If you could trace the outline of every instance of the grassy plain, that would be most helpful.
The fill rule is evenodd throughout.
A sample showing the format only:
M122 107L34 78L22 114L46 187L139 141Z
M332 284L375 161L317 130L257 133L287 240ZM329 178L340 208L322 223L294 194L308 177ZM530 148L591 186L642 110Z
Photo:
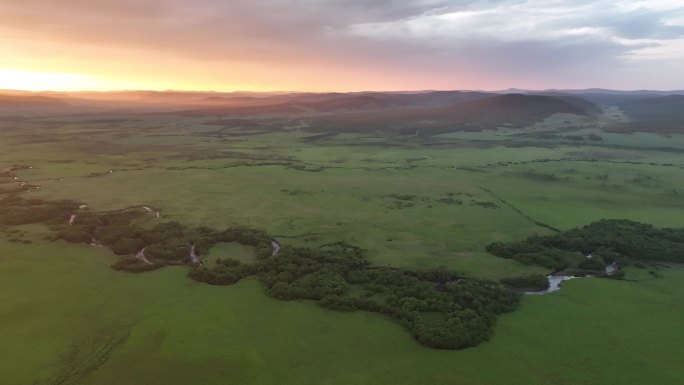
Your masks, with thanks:
M474 137L415 138L343 134L313 141L309 133L280 127L269 132L204 124L202 119L132 115L128 122L95 124L82 117L61 117L18 123L5 121L0 132L0 163L5 167L18 164L32 167L15 171L18 181L40 186L25 195L79 200L98 210L146 204L160 211L162 219L218 227L241 224L265 229L284 243L315 245L341 240L367 248L369 257L375 264L419 268L443 265L481 277L495 278L544 270L488 255L483 246L493 241L509 241L551 231L532 222L530 218L563 230L603 218L627 218L664 226L682 227L680 211L684 204L683 139L673 135L662 147L656 138L643 147L626 135L607 134L601 143L577 143L570 140L500 137L489 131ZM113 272L108 266L113 258L105 249L41 242L41 228L28 226L21 237L35 243L28 245L0 241L0 358L0 378L9 385L119 384L124 373L129 384L384 384L676 384L684 382L681 324L684 320L684 271L662 271L664 278L628 282L592 279L573 280L555 294L524 298L521 309L500 318L493 340L475 348L453 352L424 349L398 326L376 314L330 312L305 302L282 302L265 297L258 283L250 279L231 287L211 287L184 278L186 269L177 267L136 275ZM248 258L248 251L221 244L208 257Z
M677 384L684 381L681 324L684 308L679 300L684 293L684 270L663 271L664 277L636 283L589 278L567 282L562 290L550 295L525 297L521 309L500 318L492 341L464 351L440 351L421 347L397 325L379 316L363 313L341 313L324 310L306 302L284 302L265 297L257 281L247 280L230 287L213 287L184 278L184 268L169 268L141 275L114 273L107 264L114 258L104 249L58 243L22 246L1 242L0 295L3 305L0 311L0 356L4 357L0 372L4 384L119 384L124 376L128 384L380 384L622 384Z

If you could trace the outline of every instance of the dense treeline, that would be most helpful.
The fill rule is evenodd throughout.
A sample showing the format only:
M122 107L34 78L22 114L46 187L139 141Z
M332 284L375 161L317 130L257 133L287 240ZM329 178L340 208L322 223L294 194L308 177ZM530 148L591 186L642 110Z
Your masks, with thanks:
M533 236L522 242L506 243L493 243L487 246L487 251L499 257L517 260L523 263L543 266L555 270L570 268L585 270L603 270L607 264L629 260L648 261L660 261L684 263L684 229L656 228L650 225L628 220L601 220L582 227L547 236Z
M214 268L198 266L188 274L194 279L217 285L229 285L246 276L255 275L265 286L267 293L272 297L284 300L297 300L304 299L316 301L319 306L340 311L355 311L360 310L379 313L394 319L409 331L418 342L430 347L444 349L458 349L475 345L489 338L497 314L513 310L517 306L518 296L497 283L465 277L443 268L416 272L399 269L370 266L361 249L344 243L335 243L316 248L290 247L284 246L275 258L264 252L260 253L258 262L248 265L232 259L219 260Z
M76 202L64 200L56 201L47 201L39 199L25 199L16 195L9 195L0 200L0 224L7 225L20 225L32 223L54 221L65 217L67 221L70 214L79 206Z
M79 203L66 201L54 202L13 198L0 201L0 218L5 224L45 222L57 233L56 237L71 242L103 244L122 257L111 266L115 269L136 272L153 270L169 264L183 263L193 265L188 277L214 285L231 285L248 276L256 276L264 285L268 295L281 300L312 300L322 307L340 311L367 311L382 314L395 320L409 331L417 341L426 346L443 349L457 349L473 346L489 338L497 315L515 309L519 297L500 283L466 277L444 268L416 271L371 266L360 248L343 243L334 243L315 248L277 246L264 231L243 227L235 227L220 231L206 227L190 228L176 222L150 224L148 213L140 207L98 213L79 208ZM193 254L204 254L218 242L236 242L255 247L257 258L255 263L245 264L233 259L220 259L211 268L194 261ZM79 213L70 223L73 213Z

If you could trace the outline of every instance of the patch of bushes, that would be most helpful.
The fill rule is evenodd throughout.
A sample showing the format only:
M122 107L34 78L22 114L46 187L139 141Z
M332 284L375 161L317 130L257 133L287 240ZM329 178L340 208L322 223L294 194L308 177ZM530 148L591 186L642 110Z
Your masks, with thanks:
M525 289L537 291L545 290L549 288L549 281L547 277L541 274L530 274L530 275L514 277L505 278L501 280L501 283L509 287L517 289Z
M570 267L588 270L602 270L606 264L624 260L645 261L684 262L684 229L656 228L650 225L628 220L601 220L582 227L547 236L533 236L522 242L502 243L493 243L487 246L487 251L499 257L516 260L526 264L538 265L557 270ZM591 259L584 257L589 254L593 255Z
M188 242L181 239L170 238L154 244L147 246L145 250L146 255L148 255L156 259L171 261L181 261L186 259L189 257L191 246Z
M488 209L498 209L499 207L496 203L490 202L485 202L475 201L471 203L471 205L478 206Z
M91 234L85 229L81 227L77 226L70 226L58 232L57 236L62 239L68 242L75 243L85 243L90 242L91 238Z
M125 257L120 259L110 266L115 270L120 271L124 271L136 273L145 272L155 270L163 267L163 265L157 264L148 264L133 257Z
M0 199L0 224L9 225L22 225L26 224L61 220L67 221L73 211L78 208L78 203L68 200L54 201L50 201L39 199L26 199L15 195L11 195Z
M145 246L143 240L136 238L122 238L113 243L110 247L115 254L120 255L134 254L140 251Z

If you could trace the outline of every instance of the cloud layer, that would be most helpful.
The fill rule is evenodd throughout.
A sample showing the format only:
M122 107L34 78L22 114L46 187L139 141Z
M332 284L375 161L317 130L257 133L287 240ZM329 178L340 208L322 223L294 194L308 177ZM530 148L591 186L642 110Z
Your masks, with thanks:
M6 48L0 58L0 67L28 66L37 71L68 71L131 81L154 80L144 84L169 88L220 88L237 87L317 89L439 89L454 88L488 89L512 86L534 88L600 86L618 88L684 88L679 68L684 68L684 4L679 0L633 0L611 1L559 0L249 0L117 0L0 0L0 44Z

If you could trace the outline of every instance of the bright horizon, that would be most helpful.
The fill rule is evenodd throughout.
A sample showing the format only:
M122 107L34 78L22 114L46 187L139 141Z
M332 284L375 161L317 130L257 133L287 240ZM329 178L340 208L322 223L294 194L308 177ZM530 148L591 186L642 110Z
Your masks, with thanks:
M472 89L450 88L438 89L434 88L418 89L347 89L343 90L335 89L271 89L267 88L261 89L237 88L230 89L192 88L136 87L136 83L109 81L86 75L78 74L38 72L10 69L0 69L0 91L21 92L62 92L66 93L95 92L191 92L211 92L222 93L245 92L263 93L308 92L316 93L335 92L420 92L457 90L458 91L500 91L510 89L545 90L560 89L581 89L579 88L565 88L553 87L542 89L527 88L511 86L498 89ZM596 86L586 88L589 89L609 89L617 91L639 91L636 89L619 89ZM675 88L665 89L650 88L641 90L664 91L675 91ZM128 83L128 88L122 85Z
M36 91L106 91L139 90L283 92L288 91L326 92L439 90L568 89L602 88L621 90L684 90L684 78L679 74L684 66L684 5L678 0L567 1L513 0L460 2L452 0L386 1L371 0L294 2L283 0L236 1L202 0L190 2L179 0L120 1L86 0L29 0L21 2L0 0L0 43L4 48L0 60L0 89Z
M135 83L108 81L87 75L77 74L37 72L9 69L0 69L0 91L19 92L62 92L66 93L109 92L199 92L233 93L244 92L267 93L308 92L314 93L337 92L418 92L441 91L479 91L488 92L501 91L509 89L539 90L568 89L576 90L583 89L608 89L616 91L634 91L645 90L665 92L679 90L675 88L664 88L620 89L596 86L581 88L563 88L559 87L539 88L528 88L512 86L498 89L429 88L423 89L318 89L286 89L226 88L222 89L206 88L180 88L152 87L139 87ZM122 85L128 83L128 87Z

